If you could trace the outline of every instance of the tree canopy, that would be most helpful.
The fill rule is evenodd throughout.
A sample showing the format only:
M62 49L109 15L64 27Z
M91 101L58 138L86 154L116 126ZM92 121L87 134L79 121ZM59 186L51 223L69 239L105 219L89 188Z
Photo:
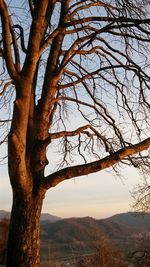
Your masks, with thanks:
M93 171L103 168L105 164L109 166L121 160L125 164L131 164L137 167L148 167L149 152L132 156L133 153L143 150L149 146L149 70L149 46L150 36L149 28L150 20L148 16L149 1L52 1L22 1L16 4L12 1L1 1L0 7L1 15L1 85L0 101L1 115L1 126L6 134L1 136L1 143L7 140L7 129L11 123L16 127L16 120L12 118L12 107L14 99L19 97L21 90L18 85L25 79L32 81L32 89L30 93L30 103L25 124L26 130L33 123L38 120L37 127L37 139L43 142L43 146L49 145L59 152L59 161L55 167L59 169L75 164L77 159L86 165L85 174L89 172L88 167ZM65 172L75 171L71 176L80 175L81 168L65 168ZM50 176L45 179L48 188L49 180L56 180ZM22 128L24 118L17 127ZM64 174L63 170L53 176ZM40 165L49 163L47 161L42 163L42 159ZM88 164L94 160L98 163ZM26 117L23 109L22 116ZM136 150L135 143L139 143ZM6 108L8 112L6 117Z

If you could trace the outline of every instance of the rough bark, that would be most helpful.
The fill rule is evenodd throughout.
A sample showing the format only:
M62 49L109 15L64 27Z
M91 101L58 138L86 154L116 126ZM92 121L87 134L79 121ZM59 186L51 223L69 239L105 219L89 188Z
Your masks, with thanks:
M31 122L29 128L26 127L28 123L27 114L29 110L29 105L26 96L18 96L14 106L13 121L8 140L8 155L9 153L8 161L9 173L13 194L13 204L11 213L9 234L6 267L40 267L40 215L45 192L40 186L40 182L43 177L45 165L41 165L41 157L46 157L45 147L40 148L40 142L35 141L35 136L33 133L32 124ZM26 82L23 88L30 88L30 82ZM21 92L22 88L21 86L17 88ZM20 112L21 109L24 112ZM17 124L20 127L16 127Z
M6 266L9 267L40 267L40 216L43 198L43 194L24 196L18 192L14 192L13 199L13 206L11 215L9 235L8 241L7 260Z

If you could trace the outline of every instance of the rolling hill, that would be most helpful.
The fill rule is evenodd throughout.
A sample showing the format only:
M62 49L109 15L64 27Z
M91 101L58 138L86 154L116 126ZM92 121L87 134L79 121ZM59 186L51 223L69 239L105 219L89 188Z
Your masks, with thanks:
M43 264L48 262L49 253L53 261L68 261L73 258L75 262L80 258L92 257L88 259L92 267L96 267L96 263L91 264L91 260L95 259L96 255L103 255L105 261L109 260L117 262L121 262L121 265L111 265L114 266L121 266L119 267L127 266L125 262L129 260L129 255L136 250L139 250L145 246L150 247L150 214L134 213L126 213L118 214L108 218L98 220L90 217L62 219L62 218L48 214L41 214L41 242L42 260ZM0 211L0 219L9 217L10 213L4 211ZM144 265L149 267L150 265ZM149 260L148 264L150 264Z
M51 223L55 222L59 220L61 220L61 218L53 215L51 215L47 213L42 213L41 216L41 223ZM0 220L5 219L3 218L8 219L10 218L10 212L8 212L4 210L0 210Z
M138 229L145 229L150 230L150 213L134 212L127 212L129 213L125 213L117 214L109 218L108 219L113 222L119 223L119 224L127 226L132 228L133 229L137 228Z

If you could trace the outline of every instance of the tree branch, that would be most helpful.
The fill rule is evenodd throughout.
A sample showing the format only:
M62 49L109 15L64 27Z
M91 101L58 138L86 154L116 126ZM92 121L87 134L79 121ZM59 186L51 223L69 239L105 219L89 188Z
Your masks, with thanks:
M124 159L137 153L145 150L149 148L150 144L150 138L148 138L143 141L134 145L131 145L127 147L123 148L112 154L100 160L95 161L87 164L72 166L73 167L68 167L47 176L42 182L42 186L46 189L48 189L52 187L54 187L61 182L65 180L71 179L71 178L79 176L87 175L91 173L97 172L104 169L108 168L114 165Z
M0 2L0 10L2 26L3 46L4 44L4 55L6 62L7 67L10 77L15 80L16 79L18 74L15 67L13 60L12 54L11 47L10 28L11 23L10 22L10 18L8 12L7 7L4 1L2 0Z
M73 131L63 131L56 133L50 133L49 135L50 139L56 139L67 136L68 137L76 136L77 135L87 129L91 127L90 125L87 125L83 126Z
M53 42L54 38L59 34L60 30L61 29L57 29L53 31L47 38L42 45L40 49L40 56L42 53L48 46L49 45Z
M9 86L12 85L12 81L10 81L6 83L5 84L2 91L0 92L0 96L2 96Z
M111 5L103 2L101 1L96 1L98 2L94 2L81 6L78 7L74 10L73 11L71 14L71 18L72 17L78 13L79 11L83 10L88 9L95 6L100 6L104 7L108 9L112 9L117 10L117 7ZM71 5L70 9L70 11L72 7Z
M28 0L28 2L30 10L31 16L33 17L34 12L34 8L33 1L32 0Z
M103 22L120 23L124 23L122 22L129 23L133 23L135 25L145 24L149 24L150 23L150 19L149 18L147 19L137 19L125 17L121 16L123 17L117 17L119 18L113 17L104 16L106 17L94 16L92 17L93 16L89 17L83 18L66 23L65 24L66 27L69 27L74 26L78 24L81 24L89 22Z
M20 26L22 25L17 24L12 26L14 27L12 28L17 29L15 28L19 29L20 33L20 36L17 38L20 38L21 47L23 52L26 54L27 50L25 46L24 35L24 31L22 27Z
M20 62L20 56L17 40L16 33L11 25L10 24L10 29L11 33L13 46L14 50L15 62L15 66L18 72L20 72L21 68L20 65L21 67Z
M33 78L40 55L40 47L43 40L44 34L45 36L45 31L47 27L47 23L48 23L46 15L48 11L49 7L49 2L48 0L45 0L41 1L37 1L37 3L36 7L34 11L34 18L31 25L30 30L30 32L28 44L26 56L24 63L23 69L22 70L22 74L31 76L31 78Z

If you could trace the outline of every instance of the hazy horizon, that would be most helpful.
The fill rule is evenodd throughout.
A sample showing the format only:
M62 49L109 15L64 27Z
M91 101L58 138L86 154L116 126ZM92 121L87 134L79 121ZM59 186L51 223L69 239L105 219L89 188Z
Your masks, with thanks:
M130 193L139 181L140 184L141 178L138 173L134 168L128 167L122 171L124 178L119 178L114 177L111 171L104 170L95 174L91 174L87 176L77 177L73 179L64 182L49 190L46 195L43 206L42 213L48 213L60 217L64 218L75 217L83 217L88 216L99 219L102 218L106 218L118 213L122 213L131 211L131 206L130 206L133 202L133 200ZM0 209L3 210L10 211L11 209L12 195L7 172L6 166L1 168L1 176L0 199Z

